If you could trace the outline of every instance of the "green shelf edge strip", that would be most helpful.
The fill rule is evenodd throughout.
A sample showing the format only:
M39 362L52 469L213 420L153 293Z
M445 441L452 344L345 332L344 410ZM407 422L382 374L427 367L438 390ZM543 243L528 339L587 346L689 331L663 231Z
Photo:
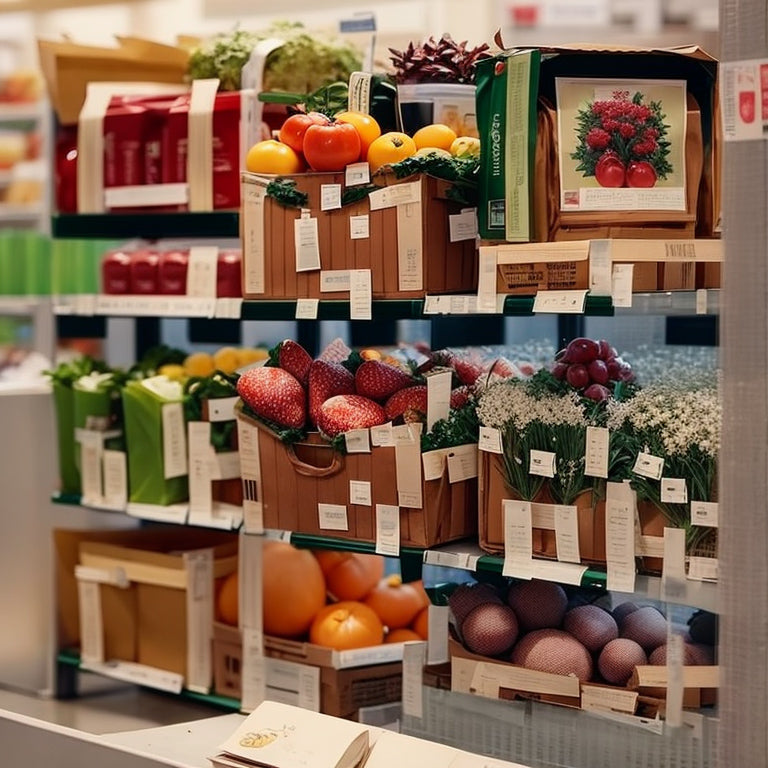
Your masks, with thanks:
M182 698L191 700L235 711L241 711L241 703L239 700L217 694L205 694L185 689L184 688L178 696ZM63 650L58 653L57 658L58 663L77 668L81 667L79 653L72 650ZM167 695L175 695L159 689L155 689L150 686L143 686Z
M239 211L214 211L201 213L175 212L132 214L54 214L51 219L52 237L57 238L133 238L156 239L196 237L214 237L235 238L239 237Z
M291 532L291 543L299 547L314 549L329 549L339 551L348 551L367 554L375 554L375 547L373 543L356 540L327 537ZM420 576L413 576L416 570L420 570L426 549L415 547L401 547L400 558L403 562L403 575L406 580L417 580ZM503 558L491 555L482 555L477 562L477 571L501 574L504 562ZM607 573L588 568L582 579L581 587L606 589ZM79 506L81 501L80 494L70 494L54 493L51 499L53 503Z

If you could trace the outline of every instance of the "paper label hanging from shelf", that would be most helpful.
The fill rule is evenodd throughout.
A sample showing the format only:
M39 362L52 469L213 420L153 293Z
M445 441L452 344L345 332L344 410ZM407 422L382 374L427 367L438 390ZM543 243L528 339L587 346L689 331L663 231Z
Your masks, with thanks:
M428 632L427 655L427 663L431 665L445 663L450 660L448 645L449 607L430 604L428 608Z
M125 661L109 660L105 662L90 662L81 661L81 669L93 672L101 676L150 688L174 694L180 694L184 686L184 679L182 675L142 664Z
M114 450L103 450L103 481L104 489L103 504L104 508L122 511L126 509L128 497L127 468L127 456L125 452Z
M554 517L557 559L562 562L575 563L580 563L578 509L573 505L554 505Z
M708 311L708 293L707 289L697 289L695 299L695 311L697 315L705 315Z
M532 311L534 314L539 313L574 314L583 314L588 290L563 290L561 291L538 291L535 297Z
M353 216L349 216L350 236L350 240L369 239L370 235L370 217L366 214Z
M456 242L468 240L474 240L477 236L478 231L477 218L477 210L474 208L463 209L459 214L449 215L449 242Z
M219 248L215 246L192 246L189 250L186 289L187 296L201 298L215 298L217 290L217 269Z
M544 477L553 478L556 473L556 454L551 452L532 449L530 452L529 474Z
M103 457L104 433L99 431L82 429L76 434L79 444L82 504L92 506L100 506L103 500L102 461Z
M427 656L427 642L407 642L404 644L402 666L403 670L402 681L402 715L423 718L423 698L422 694L423 670Z
M719 506L717 502L691 501L691 523L694 525L717 528L719 525Z
M345 444L347 453L371 453L370 440L370 434L369 429L355 429L344 433Z
M447 463L449 483L453 484L458 482L462 482L478 476L478 450L476 444L465 444L467 445L457 446L451 449L447 453Z
M163 451L164 478L169 479L183 476L187 474L187 452L185 424L182 403L178 402L163 403L162 408Z
M595 296L611 296L613 288L612 279L611 240L607 239L590 240L589 247L589 294Z
M348 187L353 186L357 186L370 183L370 166L366 161L359 163L354 163L346 166L345 171L345 185Z
M676 528L664 527L664 545L663 566L660 592L662 600L677 602L687 595L685 562L686 554L685 530Z
M497 251L493 248L479 247L479 263L477 305L477 313L497 313Z
M372 445L378 447L394 447L394 439L392 431L392 423L388 421L388 423L370 428L371 442Z
M504 524L504 561L502 575L530 580L533 575L531 502L505 499L502 501Z
M662 503L686 504L688 501L688 495L687 486L685 478L674 478L662 477L660 483L660 497Z
M211 426L209 422L203 421L187 423L188 437L189 477L189 499L190 513L195 514L210 515L212 511L212 479L211 464L214 452L210 442Z
M242 643L241 688L241 710L245 713L256 708L266 698L266 677L265 660L263 646L263 632L261 628L243 627L241 631Z
M418 180L413 182L400 183L380 188L371 192L368 197L371 211L397 206L403 206L412 204L421 203L421 184Z
M500 430L495 428L480 426L479 431L479 450L500 455L503 453L502 444L502 435Z
M295 319L312 320L317 319L319 307L319 298L305 298L303 299L297 299L295 314Z
M690 556L689 558L687 578L694 581L718 582L718 562L717 558Z
M242 532L239 536L238 581L240 586L238 596L240 627L263 630L263 590L262 553L265 537L252 535ZM286 542L290 544L290 534ZM286 538L280 538L282 542Z
M398 290L403 291L423 291L423 259L422 240L423 230L421 201L397 206L398 279ZM392 189L397 187L387 187Z
M364 114L370 114L371 104L371 88L373 76L371 72L357 71L353 71L350 75L348 89L349 94L348 103L348 107L350 111L360 112ZM375 22L371 31L375 31Z
M214 207L213 172L214 151L213 122L215 102L219 84L218 77L192 80L188 118L188 143L186 176L189 186L189 211L212 211Z
M608 478L609 447L609 430L604 427L598 427L588 426L586 429L585 475L593 477Z
M630 593L635 591L635 501L629 484L608 482L607 486L606 509L606 546L607 590Z
M245 532L257 534L264 532L263 510L261 496L261 469L258 439L258 428L239 419L237 423L238 435L238 441L243 489L243 521Z
M104 638L100 588L99 583L77 579L80 639L81 646L80 650L82 662L91 663L104 661Z
M404 426L404 430L399 427L392 428L395 439L396 478L398 495L398 506L421 509L423 505L422 466L420 440L421 424L409 424ZM398 440L398 436L407 436L411 439Z
M450 412L451 387L453 374L452 370L445 370L426 376L427 390L427 431L431 431L437 421L448 419Z
M322 270L320 274L320 292L350 292L350 270Z
M186 503L163 505L129 502L126 506L126 513L130 516L141 520L177 524L182 525L187 522L189 511L189 505Z
M263 294L265 290L265 242L264 209L266 197L266 189L259 184L249 183L242 183L243 193L243 244L243 277L244 289L247 294Z
M319 528L324 530L339 531L349 531L347 512L346 506L342 505L322 503L318 503L318 512Z
M295 266L296 272L315 271L321 269L318 233L318 223L316 217L302 217L294 221L294 239L296 262Z
M366 481L349 480L349 502L351 505L372 506L371 481Z
M633 287L634 263L613 264L612 277L612 287L611 292L614 307L627 308L632 307L633 299Z
M664 459L644 452L639 452L636 458L632 471L636 474L654 480L661 480L663 474L664 464Z
M206 401L208 421L213 422L217 422L230 421L235 419L235 406L240 398L236 397L212 398Z
M342 189L340 184L321 184L321 211L326 211L340 209L341 207L341 193Z
M265 695L268 699L281 702L312 711L320 712L320 667L307 664L268 657L264 659L265 679Z
M355 269L349 271L350 289L350 320L372 320L372 277L370 269Z
M208 693L213 670L212 649L212 628L211 619L214 609L214 558L212 548L183 553L183 560L187 578L186 600L187 640L186 686L192 690Z
M397 557L400 553L400 528L399 507L392 505L376 504L375 512L376 530L375 553L382 555Z

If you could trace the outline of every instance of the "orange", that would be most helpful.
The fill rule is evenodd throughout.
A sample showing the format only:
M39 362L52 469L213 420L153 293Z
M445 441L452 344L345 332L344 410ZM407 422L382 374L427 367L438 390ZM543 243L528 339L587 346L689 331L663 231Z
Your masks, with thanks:
M409 157L416 153L417 148L412 138L401 132L388 132L375 139L368 148L367 158L372 174L384 165L396 163Z
M345 111L335 115L335 120L339 122L352 124L356 129L360 137L361 143L361 158L365 159L367 155L368 149L371 143L381 135L381 130L379 125L375 119L370 115L365 113L352 111Z
M445 124L436 123L425 126L415 132L413 139L418 149L427 148L437 148L449 151L452 144L457 138L455 131Z
M219 589L216 600L216 615L218 620L230 625L237 626L239 615L238 590L238 572L235 571L225 577Z
M253 173L274 174L292 174L300 172L305 168L302 157L287 145L275 140L271 139L258 142L250 148L246 156L246 170Z

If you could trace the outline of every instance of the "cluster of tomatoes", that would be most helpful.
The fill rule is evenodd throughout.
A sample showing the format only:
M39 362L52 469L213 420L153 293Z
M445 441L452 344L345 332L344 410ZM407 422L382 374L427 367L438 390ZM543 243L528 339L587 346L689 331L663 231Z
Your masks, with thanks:
M371 174L383 166L401 161L422 151L435 151L454 154L479 152L479 140L468 137L458 137L452 129L443 124L431 124L420 129L412 137L405 133L396 131L382 133L379 125L371 115L362 112L344 111L331 118L319 112L298 113L288 117L279 130L277 138L261 141L251 147L246 157L246 170L254 173L277 174L293 174L308 170L319 172L342 171L348 165L358 162L368 162Z

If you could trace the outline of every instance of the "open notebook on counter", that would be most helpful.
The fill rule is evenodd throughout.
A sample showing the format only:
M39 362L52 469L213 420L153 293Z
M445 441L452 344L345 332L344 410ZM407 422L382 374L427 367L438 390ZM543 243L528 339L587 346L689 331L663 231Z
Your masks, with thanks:
M272 701L265 701L249 714L236 730L219 748L219 752L208 759L217 768L372 768L525 768L518 764L474 754L444 745Z

